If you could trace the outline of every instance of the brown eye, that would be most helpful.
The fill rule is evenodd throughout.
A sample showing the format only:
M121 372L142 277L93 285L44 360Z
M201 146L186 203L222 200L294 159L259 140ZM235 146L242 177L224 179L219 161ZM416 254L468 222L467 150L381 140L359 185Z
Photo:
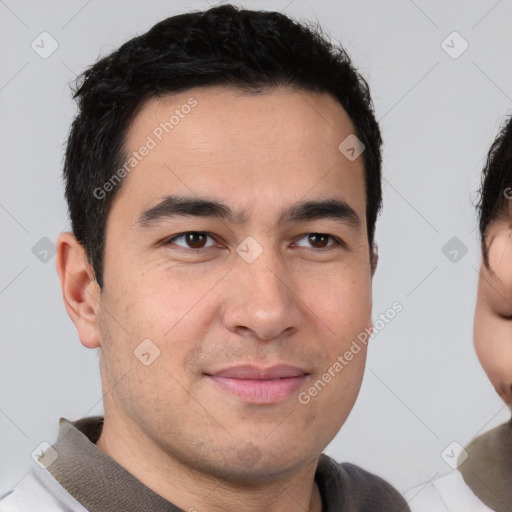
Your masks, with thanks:
M300 243L296 244L299 246L320 249L328 248L337 245L342 245L331 236L323 233L310 233L303 236L300 241L306 240L306 244ZM329 239L333 240L334 243L329 244Z
M328 239L331 238L327 235L316 233L311 233L313 234L309 234L308 241L315 247L320 247L322 248L327 246Z
M185 235L185 240L188 245L192 248L201 248L204 246L207 236L202 233L189 233Z
M175 236L168 240L167 245L175 245L182 248L187 249L201 249L210 247L215 244L206 245L209 238L212 239L212 237L206 233L202 232L188 232ZM177 241L181 241L181 243L177 243Z

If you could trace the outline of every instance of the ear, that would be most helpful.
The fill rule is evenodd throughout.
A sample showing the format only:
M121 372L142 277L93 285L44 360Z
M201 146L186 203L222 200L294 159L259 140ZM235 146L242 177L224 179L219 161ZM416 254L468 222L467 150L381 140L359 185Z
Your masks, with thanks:
M512 229L507 226L501 226L497 224L490 237L488 247L488 267L482 264L482 276L485 280L485 292L484 297L487 301L490 308L501 315L508 317L512 315Z
M488 249L488 260L491 271L495 274L497 279L508 289L512 287L512 278L511 274L512 266L512 228L507 226L508 229L501 229L492 234Z
M371 272L372 278L374 275L377 267L378 261L378 247L375 241L372 245L371 250L370 260L371 266Z
M88 261L83 247L69 231L60 234L57 240L57 251L56 266L61 286L63 298L66 309L78 332L81 343L88 348L96 348L100 346L100 339L97 324L98 312L100 305L100 289L95 279L94 272Z

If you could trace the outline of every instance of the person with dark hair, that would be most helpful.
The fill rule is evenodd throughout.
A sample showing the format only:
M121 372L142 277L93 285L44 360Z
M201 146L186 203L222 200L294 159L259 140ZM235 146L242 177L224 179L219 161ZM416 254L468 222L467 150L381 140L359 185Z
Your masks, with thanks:
M512 207L512 117L508 117L502 126L488 153L482 175L477 206L482 258L480 267L474 323L474 344L480 362L496 391L510 410L512 406ZM505 423L475 438L458 456L458 470L434 480L431 484L420 492L411 492L411 507L414 512L471 511L482 511L509 512L512 508L512 419Z
M512 406L512 348L510 342L512 338L512 156L512 117L508 117L491 148L483 174L478 210L483 259L480 270L474 325L474 344L480 361L496 391L510 410ZM512 509L512 420L505 423L477 437L466 448L468 457L460 469L466 483L480 500L497 512L507 512Z
M246 10L226 5L167 18L88 68L76 83L78 110L69 134L64 167L65 190L73 232L60 234L57 244L57 267L65 305L84 347L99 349L105 416L61 421L57 441L40 452L34 473L0 503L0 510L147 511L242 511L374 512L409 511L406 501L386 481L350 463L338 463L322 453L349 416L360 388L371 334L372 278L378 261L374 240L376 218L381 207L381 138L368 87L343 49L328 42L319 29L301 24L280 13Z

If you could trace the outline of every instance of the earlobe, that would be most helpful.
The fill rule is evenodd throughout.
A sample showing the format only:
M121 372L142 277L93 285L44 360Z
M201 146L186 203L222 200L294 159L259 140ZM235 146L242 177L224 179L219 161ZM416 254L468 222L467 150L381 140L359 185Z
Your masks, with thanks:
M372 278L374 275L377 267L378 261L378 247L375 241L372 245L371 249L371 253L370 257L371 261L371 272Z
M100 346L100 340L97 326L100 294L100 290L94 277L94 273L88 261L84 248L69 231L60 234L57 240L57 251L56 266L61 286L63 299L66 309L78 332L81 343L88 348L96 348Z

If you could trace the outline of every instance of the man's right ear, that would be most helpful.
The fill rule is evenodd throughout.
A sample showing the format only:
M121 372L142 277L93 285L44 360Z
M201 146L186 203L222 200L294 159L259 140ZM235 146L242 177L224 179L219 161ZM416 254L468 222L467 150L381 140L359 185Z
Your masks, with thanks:
M78 332L81 343L88 348L96 348L100 346L100 340L98 326L98 313L100 306L100 289L95 279L94 272L87 258L86 253L83 247L71 232L62 232L57 239L57 249L56 266L61 286L63 299L66 309Z

